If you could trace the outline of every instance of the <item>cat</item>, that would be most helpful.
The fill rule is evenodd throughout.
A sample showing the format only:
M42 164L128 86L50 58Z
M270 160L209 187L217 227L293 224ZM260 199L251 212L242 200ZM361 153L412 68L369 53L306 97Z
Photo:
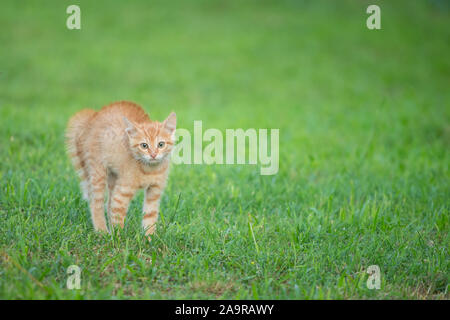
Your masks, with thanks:
M142 226L149 241L156 228L156 224L158 217L160 199L168 177L171 154L175 143L176 115L173 111L163 122L151 121L149 117L139 105L128 101L119 101L106 106L99 111L88 109L81 110L70 119L66 131L66 144L69 155L76 170L81 180L81 189L83 193L83 198L88 201L95 230L108 232L107 223L104 212L105 198L105 189L108 189L107 213L110 227L118 226L123 228L129 204L136 192L140 189L144 189L145 195L143 209Z

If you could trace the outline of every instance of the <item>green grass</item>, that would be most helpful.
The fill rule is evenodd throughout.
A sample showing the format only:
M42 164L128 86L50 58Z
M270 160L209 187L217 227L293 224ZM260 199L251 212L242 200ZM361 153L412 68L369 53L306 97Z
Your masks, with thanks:
M449 11L445 1L375 1L382 9L382 30L370 31L365 26L366 8L372 1L223 1L137 2L81 1L82 30L72 32L65 27L66 7L74 1L2 1L0 17L0 299L171 299L178 298L285 299L408 299L449 299L449 210L450 116ZM142 193L132 202L125 231L105 236L94 232L86 203L82 201L76 176L64 151L64 128L69 117L83 107L99 108L113 101L126 99L142 104L152 117L161 120L172 110L178 114L178 127L192 129L194 120L202 120L205 128L280 128L280 171L274 176L260 176L258 166L174 165L161 205L161 214L155 239L148 244L139 228ZM80 291L66 289L67 268L74 263L82 268ZM381 270L381 290L369 290L366 285L368 266L377 264Z

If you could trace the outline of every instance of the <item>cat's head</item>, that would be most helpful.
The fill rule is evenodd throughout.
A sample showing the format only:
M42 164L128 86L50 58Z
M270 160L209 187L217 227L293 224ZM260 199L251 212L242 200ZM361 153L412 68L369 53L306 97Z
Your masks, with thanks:
M150 165L159 163L169 156L174 147L175 143L176 115L173 111L164 122L151 121L140 123L136 123L124 117L124 121L126 125L126 134L129 140L130 149L136 160Z

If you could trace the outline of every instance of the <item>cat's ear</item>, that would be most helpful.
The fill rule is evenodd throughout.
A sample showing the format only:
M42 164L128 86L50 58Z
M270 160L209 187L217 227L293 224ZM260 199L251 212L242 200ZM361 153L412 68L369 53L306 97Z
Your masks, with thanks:
M167 119L163 122L164 127L172 134L175 132L176 126L176 114L173 112L171 112Z
M126 132L129 137L130 137L136 134L137 132L137 130L135 124L130 121L125 117L123 117L123 120L126 126L125 132Z

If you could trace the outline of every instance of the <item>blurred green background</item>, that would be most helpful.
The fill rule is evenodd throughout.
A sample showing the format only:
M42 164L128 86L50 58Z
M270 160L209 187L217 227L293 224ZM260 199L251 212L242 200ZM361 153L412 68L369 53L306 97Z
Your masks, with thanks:
M54 299L167 298L323 299L368 298L448 299L449 267L449 171L450 156L449 59L450 36L449 1L13 1L2 1L0 16L0 298ZM149 245L138 229L142 193L130 208L128 225L122 233L104 237L93 232L86 203L82 202L77 180L64 151L64 128L70 116L84 107L97 109L116 100L130 100L141 104L153 119L163 120L171 110L177 113L178 127L192 130L194 120L203 120L203 128L278 128L280 132L280 172L274 176L259 176L259 166L174 165L162 203L157 236ZM82 267L81 290L66 289L66 268L73 263ZM381 30L366 29L366 8L372 3L381 7ZM66 7L77 3L81 9L81 30L66 29ZM366 285L368 266L381 266L381 290L369 290Z

